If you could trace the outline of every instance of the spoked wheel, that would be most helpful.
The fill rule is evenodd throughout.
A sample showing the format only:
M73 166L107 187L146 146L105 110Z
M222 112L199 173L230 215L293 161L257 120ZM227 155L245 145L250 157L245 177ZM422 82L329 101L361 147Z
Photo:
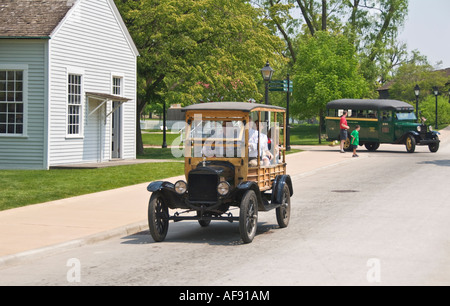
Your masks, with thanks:
M276 209L276 215L278 224L280 228L284 228L288 226L290 218L290 211L291 207L290 202L290 193L289 188L286 184L283 189L283 193L282 202L281 206Z
M149 202L148 211L148 220L150 233L155 242L160 242L164 240L167 234L169 225L169 221L168 219L169 215L168 211L168 207L165 203L162 194L159 192L153 192Z
M258 206L256 194L253 190L248 190L244 195L241 201L240 209L239 226L241 237L244 243L251 243L256 233L257 228L258 212Z

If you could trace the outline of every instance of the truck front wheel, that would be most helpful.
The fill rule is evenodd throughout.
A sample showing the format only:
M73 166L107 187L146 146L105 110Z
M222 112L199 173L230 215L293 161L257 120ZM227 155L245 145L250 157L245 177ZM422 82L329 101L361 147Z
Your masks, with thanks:
M253 190L249 190L245 192L245 193L241 201L240 207L239 226L241 237L244 243L251 243L256 233L257 228L258 212L258 203L256 195Z
M164 198L161 193L161 192L157 191L152 193L149 203L148 210L148 221L150 233L155 242L160 242L164 240L167 234L169 225L169 221L168 219L169 215L168 211L168 207L165 203Z

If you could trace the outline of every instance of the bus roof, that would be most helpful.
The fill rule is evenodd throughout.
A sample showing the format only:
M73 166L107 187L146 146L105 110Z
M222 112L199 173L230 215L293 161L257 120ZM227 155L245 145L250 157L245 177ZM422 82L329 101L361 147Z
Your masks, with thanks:
M186 112L187 111L235 111L250 112L255 110L274 111L281 111L285 110L284 108L277 106L261 104L244 102L209 102L207 103L200 103L191 105L183 108L182 111Z
M396 100L370 99L343 99L331 101L327 105L327 109L343 109L373 110L383 110L406 111L413 111L414 107L408 103Z

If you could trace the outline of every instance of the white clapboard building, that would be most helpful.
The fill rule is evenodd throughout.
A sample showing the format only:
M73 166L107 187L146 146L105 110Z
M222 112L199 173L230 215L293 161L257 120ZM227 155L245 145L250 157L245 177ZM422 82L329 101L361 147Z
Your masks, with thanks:
M138 52L116 7L113 0L2 0L0 4L0 169L47 169L57 165L102 162L117 159L136 159L136 61Z

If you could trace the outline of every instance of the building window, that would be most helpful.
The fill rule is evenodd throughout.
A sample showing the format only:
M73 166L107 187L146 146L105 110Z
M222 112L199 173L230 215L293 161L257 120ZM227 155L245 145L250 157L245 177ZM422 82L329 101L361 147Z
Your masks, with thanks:
M24 126L24 76L24 70L0 70L0 134L15 135L22 135L24 131L23 124Z
M121 96L122 92L122 78L120 77L113 77L113 90L112 94L117 96Z
M81 125L82 103L82 75L69 74L68 77L68 120L67 131L68 135L81 135Z

